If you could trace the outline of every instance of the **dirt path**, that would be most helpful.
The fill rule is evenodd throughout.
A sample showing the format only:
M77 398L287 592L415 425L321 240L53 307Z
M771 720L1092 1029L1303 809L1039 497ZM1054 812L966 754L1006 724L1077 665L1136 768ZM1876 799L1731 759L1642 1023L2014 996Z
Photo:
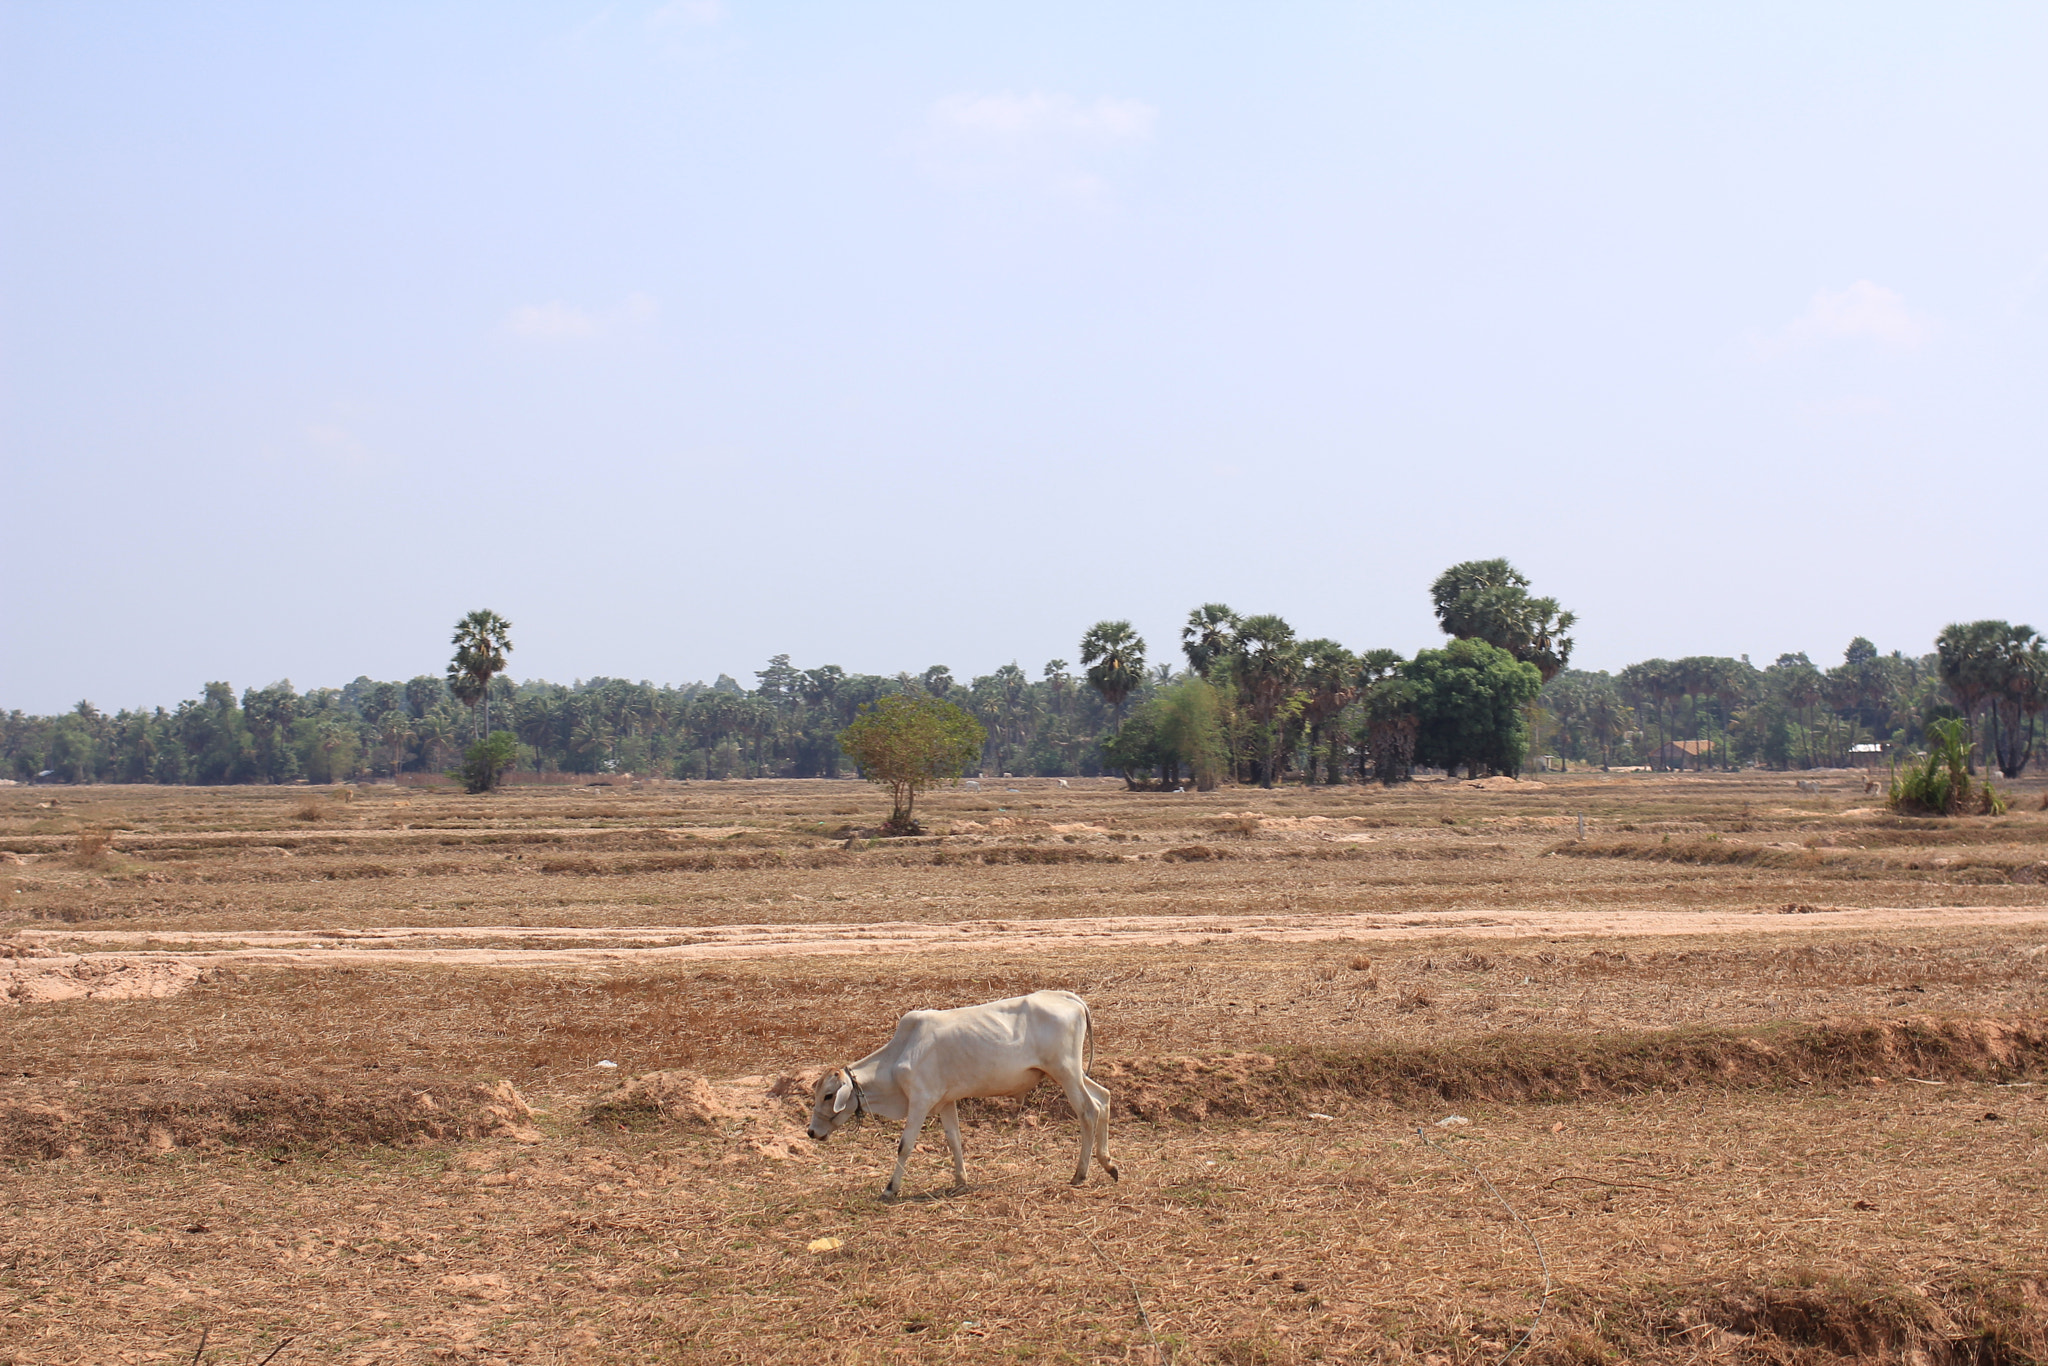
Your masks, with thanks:
M1740 911L1611 911L1474 912L1421 915L1343 914L1312 916L1116 916L1039 921L975 920L941 923L894 922L598 928L485 927L243 932L21 930L15 943L48 955L0 964L0 1001L9 998L8 984L51 972L75 973L117 957L138 969L167 963L312 968L341 965L406 963L503 967L573 966L660 960L726 960L955 950L1022 952L1150 945L1187 945L1232 934L1253 942L1301 943L1346 940L1365 943L1453 936L1477 939L1743 935L1821 930L1863 933L1909 928L2048 924L2048 907L1865 908L1804 906ZM95 996L111 995L115 986L100 970ZM160 995L163 976L152 971L149 979Z

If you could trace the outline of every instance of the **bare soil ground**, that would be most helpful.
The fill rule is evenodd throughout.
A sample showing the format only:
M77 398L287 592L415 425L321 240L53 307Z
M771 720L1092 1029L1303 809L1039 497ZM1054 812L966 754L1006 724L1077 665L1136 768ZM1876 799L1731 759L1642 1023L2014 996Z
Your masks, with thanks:
M926 838L874 842L877 796L853 782L650 784L498 793L117 788L0 790L0 1363L191 1360L204 1330L207 1360L353 1361L1500 1360L1532 1326L1530 1361L2048 1361L2048 822L2039 784L2018 784L2011 816L1947 821L1890 818L1851 773L1804 794L1789 775L1569 775L1532 783L1137 795L1108 782L996 781L928 801ZM935 1132L913 1166L911 1199L877 1202L895 1134L872 1123L819 1148L800 1136L807 1082L881 1042L897 1013L1056 985L1090 998L1124 1180L1067 1187L1076 1132L1056 1096L979 1105L968 1126L969 1190L953 1193Z

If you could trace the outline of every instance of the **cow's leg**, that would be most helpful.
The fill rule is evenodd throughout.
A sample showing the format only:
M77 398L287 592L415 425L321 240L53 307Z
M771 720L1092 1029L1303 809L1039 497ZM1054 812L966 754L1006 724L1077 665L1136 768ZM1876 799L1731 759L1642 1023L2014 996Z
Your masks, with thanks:
M1084 1075L1077 1069L1058 1078L1081 1125L1081 1137L1076 1170L1071 1183L1078 1185L1086 1181L1092 1153L1096 1143L1097 1116L1095 1099L1088 1091Z
M1120 1180L1120 1174L1109 1151L1107 1135L1111 1096L1107 1089L1084 1074L1081 1078L1082 1085L1095 1103L1094 1150L1104 1169L1115 1180Z
M964 1167L964 1155L956 1102L949 1102L939 1108L938 1113L946 1139L951 1151L956 1180L956 1187L965 1188L967 1184Z
M908 1107L905 1126L899 1142L899 1156L891 1178L883 1193L884 1197L893 1199L899 1195L902 1181L906 1172L909 1159L931 1108L929 1103L920 1098L912 1097Z

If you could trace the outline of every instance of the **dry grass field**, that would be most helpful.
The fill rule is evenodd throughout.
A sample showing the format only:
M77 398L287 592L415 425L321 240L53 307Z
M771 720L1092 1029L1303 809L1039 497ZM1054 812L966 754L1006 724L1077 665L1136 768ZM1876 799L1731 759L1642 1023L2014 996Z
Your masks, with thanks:
M2018 1363L2048 1361L2048 815L2040 782L2016 783L2007 817L1916 821L1887 816L1860 776L1672 775L1582 773L1531 782L1157 794L1097 781L997 780L928 800L926 837L878 842L879 794L851 781L614 784L469 796L417 789L0 788L0 1362L520 1362L1381 1361ZM873 1120L820 1147L801 1137L802 1095L819 1070L877 1047L899 1013L1043 988L1071 987L1092 1002L1122 1181L1067 1185L1077 1130L1057 1095L972 1106L962 1192L931 1130L899 1203L878 1201L896 1134Z

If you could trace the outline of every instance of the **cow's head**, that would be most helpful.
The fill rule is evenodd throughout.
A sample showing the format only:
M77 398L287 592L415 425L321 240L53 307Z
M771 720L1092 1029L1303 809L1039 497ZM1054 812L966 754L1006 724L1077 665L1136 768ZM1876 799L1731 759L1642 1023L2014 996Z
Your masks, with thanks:
M814 1140L824 1141L856 1115L859 1109L858 1093L846 1069L835 1069L819 1079L814 1092L814 1102L807 1133Z

